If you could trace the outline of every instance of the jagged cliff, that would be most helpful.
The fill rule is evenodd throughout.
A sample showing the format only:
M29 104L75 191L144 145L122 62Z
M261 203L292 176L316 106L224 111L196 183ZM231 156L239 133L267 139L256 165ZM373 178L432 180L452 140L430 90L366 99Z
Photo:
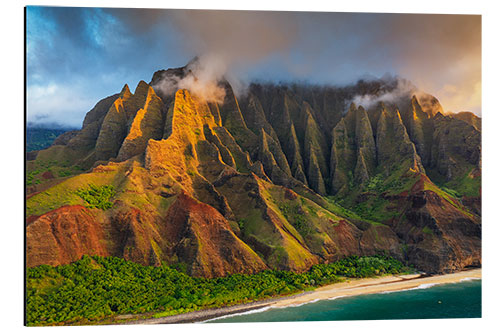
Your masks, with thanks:
M133 94L126 84L119 94L102 99L86 116L81 130L60 136L52 147L30 155L28 172L48 163L78 171L47 179L28 187L27 212L27 266L68 263L86 254L114 255L152 266L161 262L185 265L189 273L199 276L219 276L235 272L250 273L269 268L302 271L319 262L326 262L346 256L380 253L389 254L429 272L448 272L481 263L481 220L480 215L481 133L480 118L468 113L444 116L438 101L430 95L401 97L397 102L364 106L350 103L356 95L378 96L395 88L389 81L362 82L345 88L252 84L245 95L237 98L227 80L220 83L225 95L222 102L208 102L186 89L161 89L165 81L171 86L187 75L193 75L187 67L157 71L149 84L141 80ZM116 189L111 210L84 207L85 202L74 193L89 184L112 185Z

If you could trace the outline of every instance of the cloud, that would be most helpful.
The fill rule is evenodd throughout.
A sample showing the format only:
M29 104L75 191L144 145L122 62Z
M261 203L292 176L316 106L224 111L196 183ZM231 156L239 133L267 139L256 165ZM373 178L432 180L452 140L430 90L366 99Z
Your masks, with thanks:
M421 93L416 86L409 81L399 77L386 76L381 80L386 83L387 88L382 88L382 92L378 95L358 95L354 96L351 102L359 106L362 106L366 109L372 108L381 102L388 104L397 104L400 100L409 98L413 95L418 95ZM351 103L346 103L348 107Z
M481 17L470 15L434 15L351 13L231 11L205 10L174 10L95 8L28 7L28 89L33 85L47 86L52 82L61 87L78 82L75 92L90 91L90 95L103 97L119 91L125 82L132 86L141 79L148 80L155 70L184 66L188 60L197 55L204 61L202 70L181 85L214 97L218 90L213 81L225 76L235 87L244 87L248 81L259 79L290 81L298 80L321 84L350 84L367 74L379 77L387 73L408 79L421 89L436 96L448 111L470 110L481 113ZM80 117L83 111L75 112L73 117Z
M436 95L446 109L457 111L467 108L479 114L481 107L480 93L481 69L481 17L472 15L367 14L363 13L346 13L201 11L168 11L168 17L179 34L184 48L197 54L211 54L212 58L224 62L226 70L235 77L259 78L251 75L254 71L271 59L280 59L270 71L282 77L285 71L289 80L306 79L311 82L341 84L352 83L365 73L380 76L388 72L410 80L422 90ZM444 88L451 85L457 88L452 94Z
M417 15L406 15L400 17L394 16L394 29L383 39L386 44L394 42L394 54L392 58L399 73L398 74L411 80L421 89L435 96L439 99L445 110L456 112L467 109L481 115L481 17L477 15L427 15L421 17ZM454 87L453 93L449 89L450 85Z
M173 95L179 89L186 89L199 98L208 102L222 103L224 101L225 93L224 87L220 83L224 78L226 71L226 66L220 58L205 54L204 55L191 61L186 68L187 73L184 77L180 77L172 75L166 75L157 83L152 87L156 90L162 91L164 95Z
M170 22L168 28L173 28L180 37L179 44L186 52L198 56L199 60L191 66L192 74L176 83L171 80L164 80L161 84L161 88L164 92L179 88L188 89L207 100L221 102L224 97L224 88L218 83L222 79L228 80L237 95L242 95L248 84L244 80L245 75L259 65L265 59L277 54L284 57L290 52L290 48L296 40L297 26L294 13L278 12L226 11L173 10L164 12L164 16L155 16L153 24L161 24L162 20ZM145 25L147 21L144 17L148 12L141 11L137 16L127 18L140 29L148 29Z
M43 125L55 125L63 127L80 128L86 112L90 111L89 105L96 104L95 96L90 96L84 92L72 89L52 83L44 86L35 84L28 87L27 92L27 122Z
M440 100L444 106L444 112L451 112L470 111L480 116L481 116L481 108L482 88L481 81L476 81L474 82L467 82L463 84L453 85L445 85L442 89L437 91L434 95L439 96Z
M170 12L168 16L172 21L178 32L183 35L182 42L186 49L201 55L206 54L219 57L229 69L233 66L250 66L275 53L286 53L296 40L298 26L294 18L298 14L287 12L223 11L179 10Z

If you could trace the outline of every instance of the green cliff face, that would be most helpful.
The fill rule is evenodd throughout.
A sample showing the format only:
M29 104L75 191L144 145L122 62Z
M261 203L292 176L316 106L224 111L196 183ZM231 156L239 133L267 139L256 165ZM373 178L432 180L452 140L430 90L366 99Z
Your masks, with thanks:
M369 180L374 174L377 163L376 147L372 127L367 112L361 107L358 108L353 103L346 114L339 122L333 130L332 135L331 164L332 193L341 194L351 190L355 186L360 186Z

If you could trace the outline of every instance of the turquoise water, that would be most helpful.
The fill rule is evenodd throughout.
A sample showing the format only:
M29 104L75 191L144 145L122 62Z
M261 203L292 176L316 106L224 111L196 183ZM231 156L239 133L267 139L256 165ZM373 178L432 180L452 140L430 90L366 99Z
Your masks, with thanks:
M289 321L321 321L344 320L370 320L395 319L477 318L481 318L481 280L469 280L464 282L439 285L428 287L424 285L418 289L369 295L365 295L318 301L300 306L276 309L217 319L209 322L266 322Z

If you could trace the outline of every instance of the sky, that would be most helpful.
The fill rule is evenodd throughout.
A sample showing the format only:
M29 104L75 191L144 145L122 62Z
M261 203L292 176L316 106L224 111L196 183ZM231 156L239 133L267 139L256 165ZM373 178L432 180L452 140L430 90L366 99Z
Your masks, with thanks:
M26 16L27 102L28 122L43 125L58 125L80 128L85 115L99 100L120 91L126 82L133 91L140 80L149 81L156 70L183 66L195 56L200 56L208 71L208 78L227 77L236 89L254 80L266 80L278 82L298 81L319 84L345 85L353 83L360 79L388 75L398 76L409 80L420 89L437 97L446 111L455 112L467 110L481 116L481 17L477 15L385 14L363 13L210 11L147 9L28 7Z

